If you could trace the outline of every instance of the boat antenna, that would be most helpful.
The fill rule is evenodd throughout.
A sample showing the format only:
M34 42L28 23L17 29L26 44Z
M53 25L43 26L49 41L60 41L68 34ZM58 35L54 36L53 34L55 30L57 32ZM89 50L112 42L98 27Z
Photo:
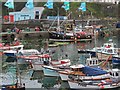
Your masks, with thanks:
M57 17L56 17L48 30L49 31L50 30L57 19Z
M67 19L66 19L59 25L62 26L63 25L66 20L67 22ZM68 18L71 14L73 12L70 12L67 17Z
M15 50L17 51L16 56L16 76L17 82L16 83L18 88L18 83L20 79L20 88L22 84L21 82L21 78L19 69L18 62L18 55L19 49Z

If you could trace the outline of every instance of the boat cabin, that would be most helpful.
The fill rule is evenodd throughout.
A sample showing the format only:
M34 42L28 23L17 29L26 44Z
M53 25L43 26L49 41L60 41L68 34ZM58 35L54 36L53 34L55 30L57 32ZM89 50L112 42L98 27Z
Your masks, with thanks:
M71 71L76 72L82 72L82 70L84 66L83 64L77 64L79 65L74 65L70 66Z
M99 62L97 58L87 58L86 61L86 65L89 66L97 66Z
M118 69L113 69L109 71L111 76L114 78L120 78L120 70Z
M21 56L18 58L22 58L26 60L27 61L33 62L37 62L50 61L51 59L50 55L46 54L42 54L44 55L35 55L25 56Z
M118 46L116 44L111 41L113 40L109 40L109 42L104 44L102 47L102 53L113 54L117 54L118 51L116 47Z
M26 55L26 56L29 55L37 55L41 53L37 50L35 49L29 49L27 50L23 50L19 52L19 54Z

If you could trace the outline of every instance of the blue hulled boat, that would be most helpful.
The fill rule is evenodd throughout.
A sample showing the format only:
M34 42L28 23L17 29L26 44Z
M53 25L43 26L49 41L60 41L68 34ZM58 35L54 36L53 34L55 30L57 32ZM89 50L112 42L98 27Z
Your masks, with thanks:
M120 55L113 55L112 59L112 63L115 64L120 64Z

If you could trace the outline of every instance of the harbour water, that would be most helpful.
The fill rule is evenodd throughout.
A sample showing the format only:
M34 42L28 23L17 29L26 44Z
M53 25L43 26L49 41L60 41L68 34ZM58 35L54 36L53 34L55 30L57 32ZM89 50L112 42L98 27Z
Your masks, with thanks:
M26 82L26 86L29 87L25 90L29 89L28 90L38 89L49 90L47 89L52 90L57 90L55 89L62 90L69 90L69 86L67 82L63 82L60 78L61 77L48 77L44 76L43 71L33 71L29 69L30 70L23 70L21 73L21 77L23 82ZM72 64L80 63L85 64L85 58L86 60L85 56L86 58L85 54L78 54L77 49L79 48L83 49L88 48L93 48L95 45L94 39L92 42L83 42L75 43L71 43L67 45L60 46L52 48L50 48L48 49L54 51L54 53L52 53L52 57L54 57L51 59L55 59L66 58L66 57L70 59ZM95 46L101 46L104 42L108 41L108 39L104 39L102 38L101 40L101 38L97 40L97 45ZM115 43L117 44L118 41L117 41L116 37L114 37L112 38ZM120 66L115 65L114 67L116 68L120 68ZM11 65L9 68L12 67ZM3 71L4 73L4 68Z

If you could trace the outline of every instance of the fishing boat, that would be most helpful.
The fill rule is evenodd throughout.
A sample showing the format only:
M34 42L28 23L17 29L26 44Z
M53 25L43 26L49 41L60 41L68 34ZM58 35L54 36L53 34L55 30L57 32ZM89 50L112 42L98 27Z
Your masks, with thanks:
M85 80L95 80L93 79L97 80L102 79L109 78L110 76L107 72L99 68L86 66L82 64L80 64L76 65L70 66L71 69L62 71L59 71L59 74L61 78L63 81L67 81L68 79L73 77L76 76L78 76L75 78L79 78L78 77Z
M0 46L0 50L4 50L2 51L7 50L15 50L19 48L19 49L23 49L24 45L17 45L5 46L1 45L3 46Z
M108 55L117 55L118 53L118 48L115 47L118 46L114 43L113 42L111 38L107 43L104 43L104 45L100 47L96 47L92 49L88 49L84 50L82 49L78 49L78 53L89 53L93 56L98 56L98 59L101 60L108 60L106 59L110 56Z
M97 52L98 59L101 60L106 60L109 56L110 55L117 55L118 53L118 48L116 48L116 44L114 43L113 42L111 38L109 41L109 42L104 44L101 48L101 52Z
M43 71L45 76L59 76L58 70L59 71L63 70L67 68L68 68L70 64L71 64L70 59L64 59L60 60L55 60L57 61L53 60L53 62L51 59L50 64L49 66L44 65L43 67Z
M4 53L4 54L9 57L14 57L16 55L17 51L15 50L7 50L2 52Z
M4 54L9 57L15 57L16 54L25 55L29 55L40 54L40 52L38 50L34 49L25 49L27 50L21 49L17 49L19 50L9 50L3 51Z
M74 38L74 34L71 32L66 32L66 33L63 31L60 32L59 30L59 32L55 31L53 31L49 33L50 39L73 39Z
M95 90L99 90L103 89L101 90L106 89L104 90L109 89L115 89L120 87L120 70L118 69L111 69L107 70L109 73L111 77L107 79L101 80L94 80L96 79L92 80L84 80L80 78L78 79L73 78L75 79L69 79L68 82L71 89L82 89L86 90L90 89Z

